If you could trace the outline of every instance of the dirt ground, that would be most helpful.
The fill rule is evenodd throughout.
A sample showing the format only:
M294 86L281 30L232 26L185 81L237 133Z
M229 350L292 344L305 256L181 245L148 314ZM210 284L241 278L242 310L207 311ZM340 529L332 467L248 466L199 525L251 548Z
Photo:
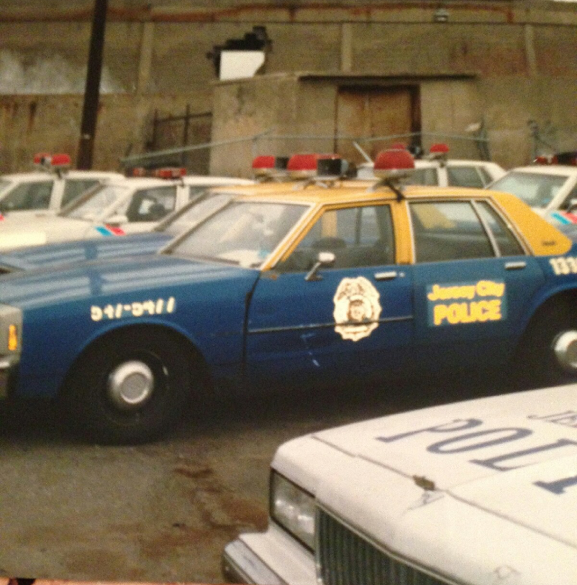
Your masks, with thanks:
M267 521L268 466L277 446L290 438L316 430L394 412L502 391L491 381L472 385L447 387L445 383L301 393L214 405L207 414L187 412L182 425L163 441L147 445L123 447L105 447L81 443L64 432L52 407L38 402L0 408L0 576L41 579L221 583L220 560L223 547L240 532L264 529Z

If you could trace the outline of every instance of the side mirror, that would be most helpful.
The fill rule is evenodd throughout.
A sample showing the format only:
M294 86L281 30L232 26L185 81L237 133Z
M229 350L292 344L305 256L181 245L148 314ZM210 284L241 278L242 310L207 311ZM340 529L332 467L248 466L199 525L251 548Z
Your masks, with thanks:
M111 225L117 227L121 225L122 224L128 223L128 219L126 215L120 214L115 214L106 220L105 222L107 225Z
M317 274L318 270L322 267L329 267L333 266L336 260L336 255L332 252L322 251L317 255L317 260L314 265L305 277L305 281L313 281L320 280L322 277Z

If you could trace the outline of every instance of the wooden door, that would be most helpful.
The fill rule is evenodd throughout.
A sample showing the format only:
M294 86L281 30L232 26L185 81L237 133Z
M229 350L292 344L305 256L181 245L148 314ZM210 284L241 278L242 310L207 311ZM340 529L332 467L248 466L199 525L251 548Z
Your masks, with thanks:
M387 137L397 135L407 135L420 130L420 121L418 97L418 87L405 86L391 87L340 87L338 92L335 124L337 136L365 138ZM357 163L364 162L363 157L354 146L351 140L343 139L336 141L337 152L347 159ZM390 145L391 141L365 142L359 139L359 143L373 159L379 151ZM407 137L395 141L409 144L411 140Z

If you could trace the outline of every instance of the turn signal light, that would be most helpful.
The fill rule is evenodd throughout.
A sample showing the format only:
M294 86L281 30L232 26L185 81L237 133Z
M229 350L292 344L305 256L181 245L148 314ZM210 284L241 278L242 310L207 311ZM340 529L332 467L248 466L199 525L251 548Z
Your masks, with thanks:
M18 347L18 334L17 325L11 324L8 329L8 351L17 351Z

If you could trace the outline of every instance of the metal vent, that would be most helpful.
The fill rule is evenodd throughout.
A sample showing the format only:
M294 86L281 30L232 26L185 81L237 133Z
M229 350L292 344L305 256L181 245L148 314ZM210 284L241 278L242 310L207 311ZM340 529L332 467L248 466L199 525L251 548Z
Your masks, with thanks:
M317 561L319 568L319 575L324 585L447 585L451 582L441 580L391 557L375 547L344 526L324 511L319 511L317 519L318 538L316 546Z

